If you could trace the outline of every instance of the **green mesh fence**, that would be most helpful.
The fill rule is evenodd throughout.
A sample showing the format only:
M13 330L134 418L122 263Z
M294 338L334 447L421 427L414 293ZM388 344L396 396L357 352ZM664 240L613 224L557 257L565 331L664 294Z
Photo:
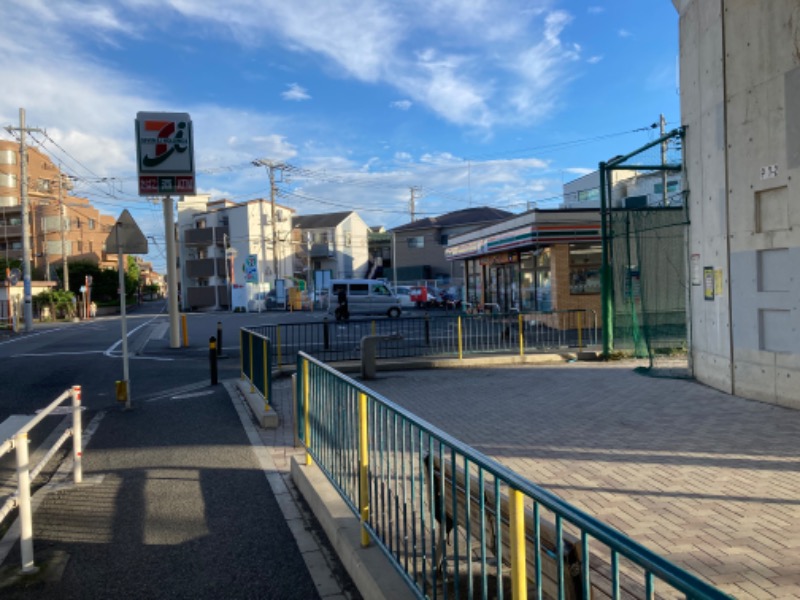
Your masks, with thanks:
M611 167L606 170L607 194L612 209L606 211L606 243L612 283L610 305L614 352L647 360L642 370L653 376L689 376L688 354L687 271L687 241L689 219L686 199L687 194L682 185L680 154L681 131L665 136L662 142L642 149L610 163Z

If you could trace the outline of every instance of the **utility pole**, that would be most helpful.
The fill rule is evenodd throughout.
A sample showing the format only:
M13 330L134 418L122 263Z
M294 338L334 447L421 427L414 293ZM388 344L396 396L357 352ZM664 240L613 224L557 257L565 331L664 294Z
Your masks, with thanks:
M19 128L9 126L5 129L10 132L18 131L20 135L20 196L22 211L23 281L24 305L24 313L25 332L31 332L33 327L31 276L31 253L29 232L31 228L30 217L30 210L28 194L28 183L26 133L40 132L44 131L37 128L27 128L25 118L25 108L19 108Z
M667 174L666 170L662 168L661 174L662 184L662 206L669 206L669 201L667 193ZM661 143L661 163L662 167L665 167L667 160L667 142L666 140ZM662 138L665 134L665 129L666 123L664 115L660 114L660 133Z
M273 279L275 283L278 278L278 259L277 255L278 247L278 243L276 223L276 209L275 198L277 190L275 182L275 170L281 170L285 168L285 165L262 159L258 159L251 162L255 166L263 166L267 169L270 183L270 200L271 214L270 218L271 224L272 246L272 263Z
M410 197L410 214L412 222L416 220L415 213L416 215L416 208L415 203L416 199L415 195L418 190L418 188L412 186L410 189L411 196Z
M66 231L68 222L67 217L66 207L63 201L64 176L59 167L59 196L60 218L60 224L61 246L63 265L63 287L64 291L69 291L68 258L66 247Z

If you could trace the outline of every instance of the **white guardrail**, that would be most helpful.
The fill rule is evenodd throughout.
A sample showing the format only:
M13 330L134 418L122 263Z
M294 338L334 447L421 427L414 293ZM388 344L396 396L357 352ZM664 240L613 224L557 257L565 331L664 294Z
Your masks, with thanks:
M81 414L81 386L75 386L64 392L49 405L29 421L10 438L0 445L0 457L15 449L16 454L18 485L17 490L0 508L0 523L15 508L19 509L22 573L31 573L37 570L34 564L31 494L31 482L69 437L73 437L73 475L75 484L82 483L82 437ZM28 433L39 423L65 401L72 398L72 428L66 430L35 467L31 469L29 462Z

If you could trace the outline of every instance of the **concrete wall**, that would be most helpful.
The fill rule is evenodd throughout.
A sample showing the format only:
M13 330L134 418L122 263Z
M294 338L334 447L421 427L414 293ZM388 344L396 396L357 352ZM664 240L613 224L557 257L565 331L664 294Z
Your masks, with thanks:
M691 290L692 324L692 351L695 374L700 380L725 391L768 402L800 408L800 313L800 210L798 181L800 158L800 135L786 135L800 132L800 4L795 0L674 0L680 13L682 122L688 127L685 145L691 221L690 246L694 267ZM709 299L699 269L711 266L719 283Z

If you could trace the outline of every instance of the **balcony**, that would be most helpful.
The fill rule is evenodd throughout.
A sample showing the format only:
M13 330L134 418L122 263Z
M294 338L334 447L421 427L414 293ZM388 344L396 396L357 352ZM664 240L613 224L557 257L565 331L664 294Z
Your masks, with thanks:
M335 256L335 249L333 244L327 243L314 243L311 248L310 253L311 258L329 258Z
M187 287L186 292L186 304L193 310L213 308L218 306L222 308L228 308L227 295L227 286L196 286L194 287Z
M221 258L185 259L183 265L186 276L190 278L209 278L216 275L221 276L225 276L225 259Z
M0 239L17 239L22 237L22 225L0 225Z
M224 242L224 236L229 234L229 230L227 226L222 227L215 227L188 229L185 232L184 243L188 246L210 246L216 242L216 245L222 247Z

